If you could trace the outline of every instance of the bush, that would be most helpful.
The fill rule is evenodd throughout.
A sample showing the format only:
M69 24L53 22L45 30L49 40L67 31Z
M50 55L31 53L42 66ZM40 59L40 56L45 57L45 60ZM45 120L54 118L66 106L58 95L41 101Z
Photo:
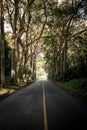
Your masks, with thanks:
M64 81L68 81L72 79L75 79L79 77L77 67L71 67L69 68L65 71L63 75L64 75Z
M54 75L50 74L48 74L48 78L49 80L53 80L54 79Z
M69 81L65 83L65 88L73 90L79 90L80 92L80 89L83 93L83 90L86 94L87 92L87 78L83 79L74 79Z
M57 81L61 79L61 76L58 74L49 74L48 77L49 80L53 80Z
M87 65L83 65L85 66L81 66L77 67L78 66L68 68L65 72L61 74L59 73L54 74L50 74L48 75L48 79L57 81L60 80L68 81L73 79L84 78L82 77L87 77Z
M85 64L83 64L79 66L78 71L79 77L87 77L87 65Z
M6 85L9 86L11 81L11 77L7 77L6 75Z

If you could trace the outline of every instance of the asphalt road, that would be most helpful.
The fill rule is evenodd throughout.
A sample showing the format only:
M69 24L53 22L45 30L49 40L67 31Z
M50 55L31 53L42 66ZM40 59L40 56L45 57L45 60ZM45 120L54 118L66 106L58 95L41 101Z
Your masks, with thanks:
M48 81L44 80L40 80L30 85L14 94L10 96L4 100L0 103L0 130L75 130L73 129L79 130L79 129L83 130L87 130L87 106L77 100L71 95L67 93L63 90L58 87L52 83Z

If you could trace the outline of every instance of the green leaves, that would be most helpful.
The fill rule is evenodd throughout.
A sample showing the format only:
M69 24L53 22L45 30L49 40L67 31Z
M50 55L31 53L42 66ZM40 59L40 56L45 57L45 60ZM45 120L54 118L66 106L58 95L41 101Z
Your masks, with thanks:
M85 69L86 71L87 57L86 59L87 53L87 45L86 20L84 16L86 15L87 18L86 10L87 2L84 0L79 1L79 0L72 1L68 0L64 0L66 1L62 1L61 4L54 4L54 7L51 2L48 5L49 9L48 7L48 18L47 22L48 30L47 35L48 35L44 40L45 49L44 47L45 53L45 57L47 62L46 64L48 71L48 75L52 77L56 77L55 75L59 76L57 77L62 77L62 79L67 78L72 72L71 77L72 78L76 77L76 73L77 73L79 69L80 72L78 73L79 77L83 75L87 75L87 74L81 74L83 70L81 66L82 66L82 62ZM75 69L78 68L78 70ZM74 69L71 69L72 68Z

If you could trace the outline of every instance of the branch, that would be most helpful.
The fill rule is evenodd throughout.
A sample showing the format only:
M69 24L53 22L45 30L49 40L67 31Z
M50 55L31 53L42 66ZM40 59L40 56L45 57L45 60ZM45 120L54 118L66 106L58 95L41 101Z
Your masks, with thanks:
M42 0L43 2L44 8L45 20L42 28L40 33L38 37L28 44L29 45L30 45L36 41L38 41L41 37L43 33L45 26L47 22L47 12L45 2L46 1Z
M34 2L36 0L32 0L30 3L29 0L28 1L28 6L31 6Z
M73 35L72 38L75 37L76 37L81 34L87 31L87 28L85 28L85 29Z
M13 31L12 17L13 12L14 8L10 13L9 6L7 0L6 1L6 8L8 13L9 19L10 24Z

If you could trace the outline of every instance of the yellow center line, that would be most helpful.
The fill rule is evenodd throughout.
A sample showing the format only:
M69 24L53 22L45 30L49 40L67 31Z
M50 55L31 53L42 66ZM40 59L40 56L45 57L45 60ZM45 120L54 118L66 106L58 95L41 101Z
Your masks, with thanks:
M48 130L48 126L47 117L46 104L46 98L45 91L44 82L43 85L43 107L44 119L44 130Z

